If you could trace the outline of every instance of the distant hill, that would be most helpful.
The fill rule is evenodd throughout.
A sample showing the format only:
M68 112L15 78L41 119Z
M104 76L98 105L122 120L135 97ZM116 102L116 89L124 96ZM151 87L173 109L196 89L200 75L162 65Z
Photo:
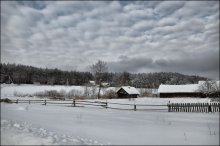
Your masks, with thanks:
M10 83L12 82L16 84L31 84L35 83L38 84L61 85L82 85L87 84L90 80L94 80L94 76L90 72L68 71L64 71L57 69L38 68L30 66L23 65L17 64L10 64L0 63L1 71L1 83ZM208 78L197 76L184 75L179 73L165 72L147 73L143 73L133 74L126 72L118 73L114 73L103 73L103 82L108 82L112 86L119 86L128 85L141 88L158 88L160 84L189 84L198 83L199 80L205 80Z

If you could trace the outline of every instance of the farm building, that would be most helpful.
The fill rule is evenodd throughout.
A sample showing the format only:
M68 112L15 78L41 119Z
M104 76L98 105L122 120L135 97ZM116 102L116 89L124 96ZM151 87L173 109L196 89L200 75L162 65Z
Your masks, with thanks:
M178 97L202 97L202 92L201 94L199 90L198 89L198 84L194 84L178 85L166 85L162 84L159 86L158 93L160 97L161 98Z
M207 96L214 97L219 97L219 81L199 81L198 84L194 84L178 85L166 85L162 84L159 86L158 93L161 98L176 97L206 97L205 92L209 92L211 93Z
M117 92L117 94L119 98L137 98L137 97L140 93L139 92L136 88L128 86L122 86Z
M96 85L95 81L89 81L89 85L94 85L92 86Z

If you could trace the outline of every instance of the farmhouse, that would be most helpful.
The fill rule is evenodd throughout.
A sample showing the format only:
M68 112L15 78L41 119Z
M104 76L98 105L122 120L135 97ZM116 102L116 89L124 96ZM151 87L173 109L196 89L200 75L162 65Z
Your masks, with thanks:
M128 86L122 86L119 90L118 88L117 94L119 98L137 98L137 97L140 93L139 92L136 88Z
M162 84L159 86L158 93L160 97L161 98L178 97L203 97L203 95L199 90L199 84L194 84L178 85L166 85Z
M94 85L92 86L96 85L95 81L89 81L89 85Z

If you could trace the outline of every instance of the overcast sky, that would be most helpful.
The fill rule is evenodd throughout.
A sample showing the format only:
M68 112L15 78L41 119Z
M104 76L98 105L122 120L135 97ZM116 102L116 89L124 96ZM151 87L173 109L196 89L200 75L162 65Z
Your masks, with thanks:
M57 68L66 70L89 71L89 67L100 59L108 63L109 71L116 72L128 71L132 73L145 72L177 72L185 74L205 76L216 79L219 78L219 1L166 1L162 2L158 1L127 2L109 1L91 1L87 2L77 1L45 1L33 2L29 1L23 2L19 2L1 1L1 62L6 63L13 63L29 65L40 67Z

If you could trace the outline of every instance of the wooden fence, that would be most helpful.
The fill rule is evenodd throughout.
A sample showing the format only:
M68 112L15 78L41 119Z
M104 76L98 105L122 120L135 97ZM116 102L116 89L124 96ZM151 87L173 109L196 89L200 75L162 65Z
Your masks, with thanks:
M168 106L168 111L171 112L219 112L220 110L220 103L169 103Z
M69 105L74 107L82 105L100 106L107 107L107 104L103 102L94 102L90 101L76 100L72 99L74 100L66 100L62 101L56 100L20 100L16 99L18 100L12 100L11 99L12 103L17 103L15 104L22 103L27 103L32 104L37 103L41 103L41 104L46 106L48 104L54 104L63 105L61 104L65 105Z
M135 110L133 111L140 110L167 110L168 108L168 112L219 112L220 110L220 103L169 103L166 105L160 105L140 104L134 104L118 103L98 101L94 101L78 100L66 100L62 101L54 100L20 100L16 99L18 100L11 100L12 102L17 104L20 103L26 103L30 104L35 103L42 103L40 104L47 106L45 105L50 104L69 105L73 107L85 106L89 105L90 106L98 106L106 108L124 110ZM112 105L120 105L119 107L115 107ZM123 106L129 107L131 108L122 108Z
M162 110L167 111L167 105L157 105L135 104L119 103L98 101L94 101L78 100L66 100L62 101L54 100L22 100L18 99L16 100L12 100L11 99L12 103L17 103L15 104L22 103L26 103L30 104L39 103L43 105L53 104L62 105L68 105L73 107L86 106L99 106L105 108L115 109L122 110L135 110L133 111L140 110ZM119 106L114 106L112 105L117 105Z

